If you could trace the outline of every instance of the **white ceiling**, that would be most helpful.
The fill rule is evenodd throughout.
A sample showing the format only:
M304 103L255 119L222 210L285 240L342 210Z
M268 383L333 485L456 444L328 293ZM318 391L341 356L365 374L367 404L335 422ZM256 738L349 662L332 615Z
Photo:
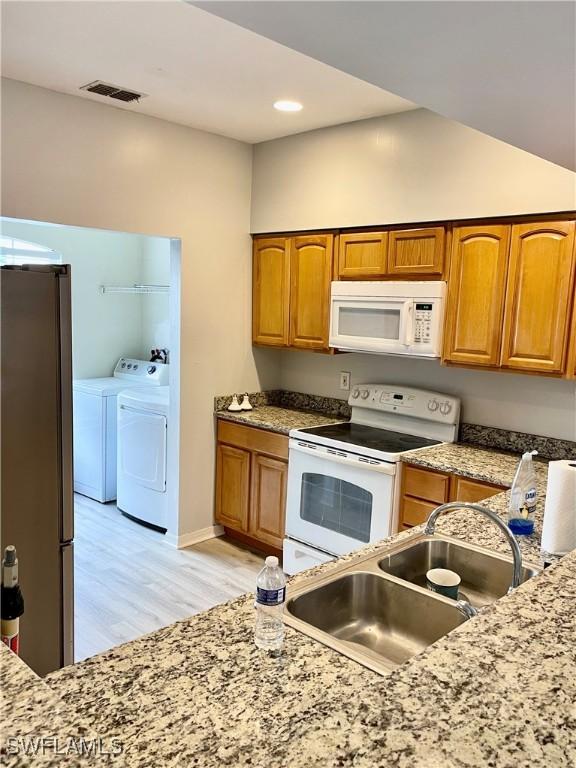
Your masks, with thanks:
M2 76L213 132L253 143L335 124L412 109L415 105L368 83L178 0L118 2L32 2L14 0L2 3ZM77 89L96 79L148 94L141 102L127 105ZM305 107L300 113L277 113L271 105L278 99L300 100Z
M349 73L401 95L422 106L568 168L576 169L576 3L524 0L508 2L393 1L385 2L289 2L236 0L231 2L194 2L201 7Z

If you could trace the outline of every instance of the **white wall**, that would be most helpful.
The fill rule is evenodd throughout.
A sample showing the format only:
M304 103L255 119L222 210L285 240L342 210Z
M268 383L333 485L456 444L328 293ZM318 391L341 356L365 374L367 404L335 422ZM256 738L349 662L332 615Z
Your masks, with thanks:
M34 223L2 220L0 226L4 235L42 244L62 254L64 263L72 264L72 280L73 374L75 378L103 377L111 375L114 366L120 356L140 357L142 350L142 297L137 295L102 295L98 286L105 284L132 285L140 280L142 265L142 240L141 236L78 228L40 225Z
M2 90L2 213L7 216L171 237L181 238L181 363L171 367L181 386L179 531L181 536L213 525L214 444L213 395L275 386L277 368L275 352L253 351L250 340L251 270L249 228L252 148L242 143L127 111L5 79Z
M461 397L463 407L461 421L576 441L576 402L574 382L548 379L544 377L443 367L438 361L410 359L365 354L344 354L331 357L287 350L281 357L281 387L285 389L346 399L349 393L339 390L339 371L350 371L352 383L391 383L415 386Z
M568 210L576 209L576 174L459 124L422 109L315 131L259 144L255 147L254 162L252 216L252 232L266 232L412 222Z
M142 352L148 358L151 348L170 348L169 294L165 293L142 295L141 300L142 321L141 340ZM141 283L155 285L170 285L170 251L169 242L164 238L143 238L141 269Z

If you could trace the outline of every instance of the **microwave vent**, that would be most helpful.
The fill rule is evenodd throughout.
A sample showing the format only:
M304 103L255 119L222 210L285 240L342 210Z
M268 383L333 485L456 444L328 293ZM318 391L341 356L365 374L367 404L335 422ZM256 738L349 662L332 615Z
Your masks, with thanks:
M97 80L80 87L80 90L84 90L88 92L128 103L129 102L138 101L147 95L122 87Z

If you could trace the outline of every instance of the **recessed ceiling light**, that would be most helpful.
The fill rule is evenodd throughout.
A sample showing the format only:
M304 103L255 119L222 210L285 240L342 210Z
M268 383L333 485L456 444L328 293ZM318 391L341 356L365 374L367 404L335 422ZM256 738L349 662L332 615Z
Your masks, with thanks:
M276 110L286 112L297 112L303 109L303 105L299 102L287 100L278 100L273 105Z

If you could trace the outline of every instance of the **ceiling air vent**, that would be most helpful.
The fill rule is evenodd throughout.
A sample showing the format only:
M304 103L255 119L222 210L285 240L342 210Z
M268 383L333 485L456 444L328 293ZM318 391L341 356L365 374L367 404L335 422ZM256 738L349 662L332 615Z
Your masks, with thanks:
M139 101L142 98L146 96L146 94L139 93L131 90L97 80L81 87L80 89L103 96L125 102Z

